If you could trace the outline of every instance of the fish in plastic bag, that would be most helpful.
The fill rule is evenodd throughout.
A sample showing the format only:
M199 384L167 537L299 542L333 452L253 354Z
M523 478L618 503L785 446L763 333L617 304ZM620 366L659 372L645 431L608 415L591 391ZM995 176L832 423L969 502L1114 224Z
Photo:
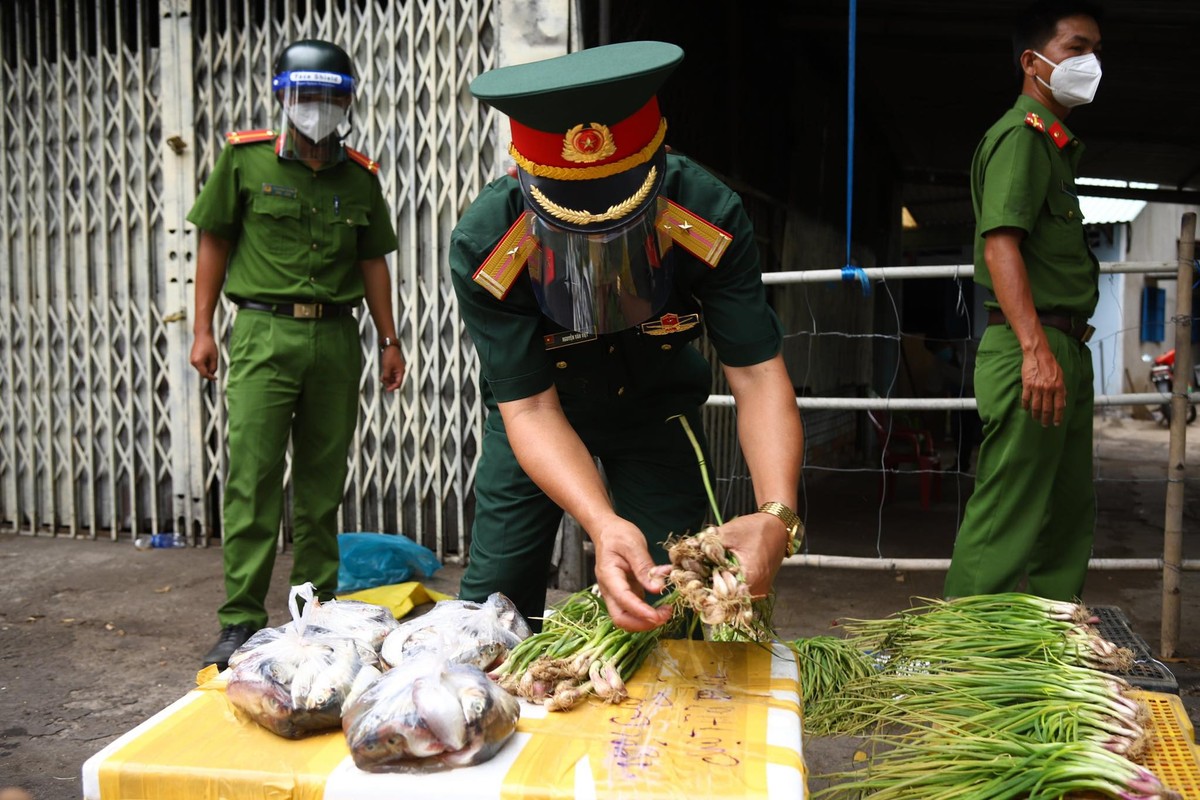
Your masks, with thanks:
M321 603L315 599L306 622L309 626L318 626L332 633L351 637L364 642L378 652L386 636L401 624L393 615L390 609L375 604L352 600L334 600Z
M449 600L436 603L430 611L414 619L401 622L384 640L380 654L385 665L393 667L412 657L436 656L460 663L473 665L486 671L502 662L512 647L531 635L531 629L514 605L505 595L496 592L483 603L459 600Z
M495 684L479 668L430 656L412 659L384 673L347 707L341 722L355 766L369 772L396 772L434 770L478 764L491 759L514 733L521 712L518 700Z
M294 619L276 634L250 648L240 647L237 660L231 658L230 675L226 687L226 696L235 707L259 724L281 736L292 739L340 726L343 708L365 690L373 679L379 676L378 655L374 649L359 639L333 633L320 626L306 626L306 617L315 606L310 604L302 615L297 612L296 596L312 586L308 583L303 587L293 587L290 603Z
M333 600L322 603L315 598L315 587L309 582L293 589L293 597L306 600L303 616L306 631L315 632L321 631L357 639L368 645L378 653L386 636L400 625L389 609L375 604L351 600ZM228 664L231 668L248 653L257 647L279 638L291 627L293 622L274 628L265 628L252 635L229 659ZM298 611L293 607L292 611L294 619Z

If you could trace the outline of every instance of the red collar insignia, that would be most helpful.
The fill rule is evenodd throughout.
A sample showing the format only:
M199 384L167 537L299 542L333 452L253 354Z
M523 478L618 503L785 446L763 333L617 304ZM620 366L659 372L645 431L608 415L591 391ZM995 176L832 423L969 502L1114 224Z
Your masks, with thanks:
M1061 124L1057 121L1049 128L1049 134L1052 139L1059 149L1063 148L1069 143L1071 138Z

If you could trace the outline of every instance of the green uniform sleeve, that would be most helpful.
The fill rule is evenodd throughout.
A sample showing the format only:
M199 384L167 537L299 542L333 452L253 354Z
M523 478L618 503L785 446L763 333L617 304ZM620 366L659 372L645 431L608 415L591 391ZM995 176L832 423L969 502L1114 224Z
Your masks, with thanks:
M398 240L394 228L391 211L384 196L378 178L372 175L370 182L369 214L370 224L362 229L357 242L358 260L366 260L384 256L396 250L398 246Z
M983 165L980 217L977 229L980 236L1001 227L1017 227L1027 233L1033 231L1046 201L1048 177L1051 173L1051 164L1042 138L1044 134L1026 126L1012 128L1000 134Z
M186 219L201 229L228 241L235 241L240 234L244 212L239 191L235 147L227 146L222 149L212 172L208 178Z

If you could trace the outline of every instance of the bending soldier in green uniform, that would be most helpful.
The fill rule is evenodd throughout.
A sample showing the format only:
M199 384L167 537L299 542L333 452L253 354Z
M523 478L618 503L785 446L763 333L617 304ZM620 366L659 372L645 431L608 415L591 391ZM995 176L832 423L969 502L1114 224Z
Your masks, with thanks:
M680 416L702 437L700 411L710 391L710 366L691 342L708 332L737 402L739 440L751 474L759 510L734 518L719 529L724 542L738 554L754 594L766 594L786 553L798 544L801 525L794 511L802 456L802 430L793 390L781 357L781 327L766 301L752 228L736 193L685 157L666 153L665 125L654 94L684 55L678 47L658 42L634 42L590 49L549 60L484 72L470 86L474 95L509 116L517 177L503 177L487 186L459 221L451 238L451 276L466 326L480 359L487 418L476 480L476 505L469 562L460 587L462 598L480 600L495 590L509 595L526 617L542 616L555 532L566 509L595 543L595 577L616 624L633 631L664 623L671 611L651 608L645 597L663 589L664 539L701 528L711 513L698 460Z
M215 381L218 358L212 318L221 288L239 308L231 333L227 389L229 469L225 487L223 552L226 600L218 612L222 634L203 662L224 668L231 653L267 621L265 601L273 568L282 511L285 455L290 435L292 446L294 564L290 583L313 582L321 599L330 599L336 591L339 559L336 522L348 468L347 455L357 420L362 353L356 310L364 297L380 338L382 386L391 392L401 384L405 366L397 343L386 257L398 244L373 161L343 145L338 130L347 120L354 89L353 64L343 49L325 41L305 40L288 45L276 60L273 87L283 113L279 134L269 130L232 133L188 218L201 231L196 274L196 314L191 362L203 377Z
M1022 92L1015 105L985 134L972 162L971 179L976 222L975 281L993 291L995 300L988 302L989 323L976 354L975 391L984 427L975 488L964 515L944 589L947 597L1013 591L1024 577L1030 593L1064 601L1080 596L1093 541L1095 510L1092 469L1093 371L1087 322L1098 301L1098 262L1087 245L1075 182L1082 145L1063 124L1072 107L1091 101L1100 79L1098 10L1084 3L1052 2L1032 6L1017 23L1013 50L1024 76Z

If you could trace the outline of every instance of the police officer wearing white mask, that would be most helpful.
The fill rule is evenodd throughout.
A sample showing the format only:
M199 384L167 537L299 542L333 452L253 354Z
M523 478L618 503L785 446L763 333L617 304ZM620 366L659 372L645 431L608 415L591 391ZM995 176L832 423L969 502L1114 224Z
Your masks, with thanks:
M320 600L332 599L338 583L337 518L347 471L347 453L357 423L362 350L356 313L365 298L379 337L380 381L389 392L400 385L405 369L397 341L386 255L398 247L391 216L377 176L379 164L343 144L356 82L352 62L344 50L330 42L303 39L286 47L276 60L272 86L282 115L279 129L232 132L188 219L201 230L197 260L194 335L191 363L203 377L215 381L219 352L213 330L213 313L222 289L238 308L229 345L229 374L227 379L229 467L224 490L223 556L226 600L217 613L222 633L202 662L224 668L233 651L267 623L266 600L282 513L285 457L290 441L292 457L294 562L290 584L314 583Z
M1051 599L1072 600L1082 593L1093 537L1095 509L1092 469L1093 382L1088 320L1097 305L1099 264L1087 245L1075 182L1084 146L1064 122L1073 108L1092 101L1101 78L1099 9L1090 3L1052 0L1031 5L1017 20L1012 44L1023 84L1015 105L986 132L971 163L971 185L976 224L974 250L975 282L993 293L985 302L989 323L978 348L974 384L984 434L979 453L976 484L958 533L944 591L947 597L1008 592L1023 584L1028 592Z

